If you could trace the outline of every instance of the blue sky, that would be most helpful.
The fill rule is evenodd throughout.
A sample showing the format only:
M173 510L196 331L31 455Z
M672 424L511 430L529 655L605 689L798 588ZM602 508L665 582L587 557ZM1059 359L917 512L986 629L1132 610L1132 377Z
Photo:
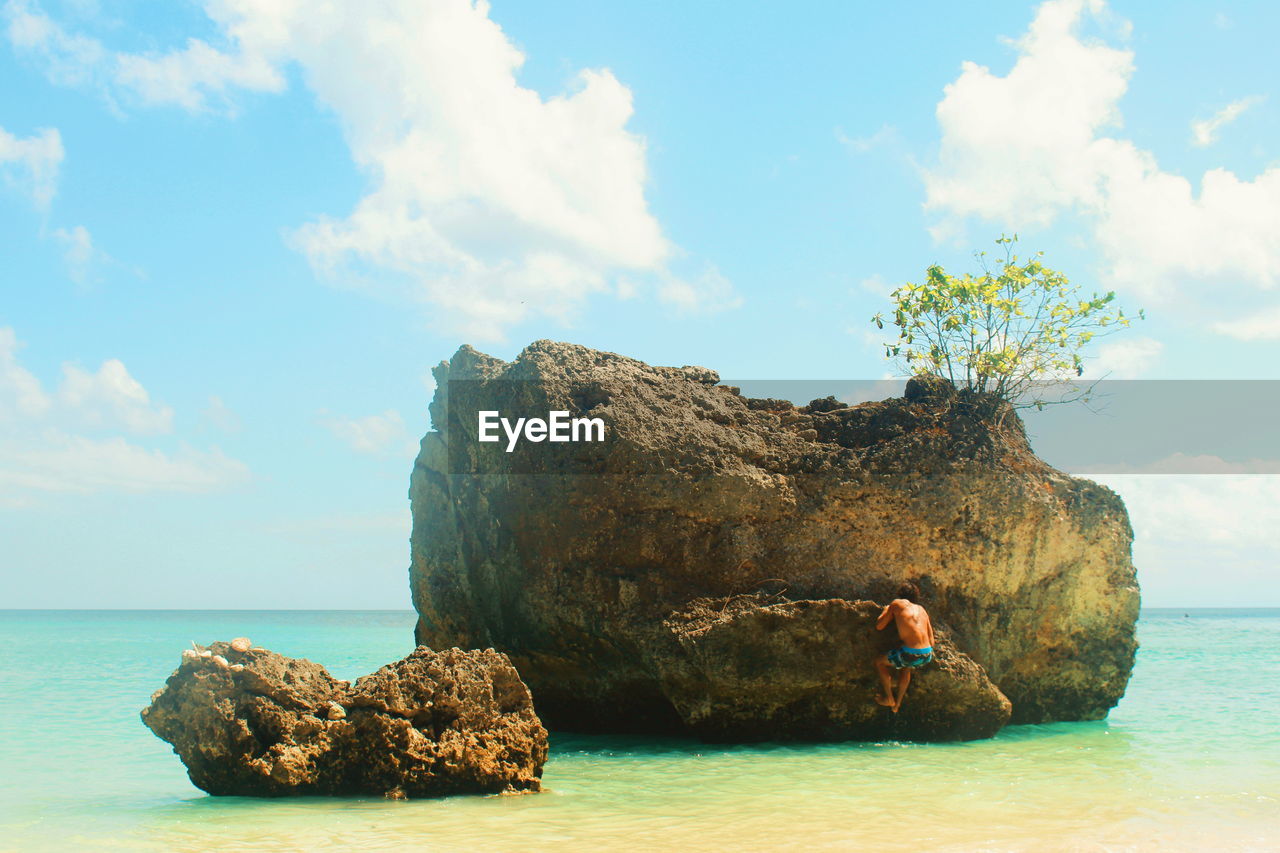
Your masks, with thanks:
M557 3L390 0L310 5L278 0L171 3L7 0L0 19L0 567L4 607L407 607L407 478L417 438L426 430L430 367L465 342L507 358L536 338L561 338L663 364L703 364L739 378L880 378L887 369L867 318L885 306L887 290L937 261L957 270L1004 229L1088 288L1112 288L1151 319L1096 349L1091 371L1123 378L1275 378L1280 348L1280 95L1272 42L1280 11L1266 3L988 3L975 10L950 4ZM1134 515L1145 601L1155 606L1280 604L1277 477L1110 477Z

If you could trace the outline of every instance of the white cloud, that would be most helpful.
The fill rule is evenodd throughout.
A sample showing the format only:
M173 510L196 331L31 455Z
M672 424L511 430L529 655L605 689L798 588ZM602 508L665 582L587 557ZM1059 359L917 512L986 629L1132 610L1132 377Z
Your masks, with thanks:
M394 450L399 451L407 448L416 452L402 417L396 410L389 410L383 413L356 418L334 417L322 417L320 422L339 439L358 452L368 454L378 454Z
M537 313L563 317L590 293L606 290L608 272L621 269L660 271L671 250L643 197L646 172L644 141L625 129L632 112L631 92L606 70L580 72L575 92L546 99L517 83L516 73L525 59L488 15L488 4L451 0L430 4L398 2L358 15L344 5L292 35L285 49L306 68L317 95L343 118L354 158L372 177L376 186L344 221L322 220L298 230L297 243L321 270L340 270L343 263L398 272L467 334L488 338L499 337L503 328ZM246 15L245 26L264 23Z
M58 228L53 233L54 238L63 245L63 257L71 279L81 285L89 283L94 263L105 257L94 245L89 231L83 226L76 226L70 229Z
M281 92L285 87L285 78L269 59L261 55L240 51L233 54L225 53L198 39L190 39L181 51L153 56L117 54L116 82L133 90L146 105L176 105L194 112L210 109L209 96L214 96L222 103L228 103L228 94L235 89L268 92Z
M843 145L856 154L866 153L877 147L890 144L897 139L897 130L892 125L884 124L874 133L869 136L861 137L849 137L840 129L836 129L836 138Z
M76 492L205 491L232 485L246 479L249 469L215 449L201 451L181 444L175 452L144 448L119 435L88 437L84 431L123 431L136 434L166 433L172 430L173 409L152 402L146 389L131 376L123 363L115 359L106 360L95 373L72 364L63 364L63 380L57 389L48 393L36 376L20 364L17 356L20 345L12 328L0 328L0 503L13 506L25 504L25 495L38 492Z
M1083 470L1089 471L1091 477L1095 473L1105 475L1153 474L1160 475L1268 475L1280 474L1280 460L1260 459L1256 458L1239 462L1223 460L1220 456L1209 454L1188 454L1177 452L1153 462L1137 465L1122 463L1088 465Z
M123 363L117 359L108 359L93 374L74 364L63 364L63 380L55 399L65 410L73 415L80 426L92 428L122 428L132 433L145 434L168 433L172 428L173 410L167 406L152 404L149 394L141 384L129 374Z
M1239 476L1187 475L1183 476L1111 475L1090 477L1115 489L1125 499L1137 537L1160 541L1167 545L1194 545L1201 542L1235 545L1245 549L1263 548L1280 555L1280 476L1263 475Z
M490 15L484 0L389 0L376 4L347 0L311 5L289 0L206 0L205 9L220 31L225 49L197 39L173 52L147 55L113 54L67 33L24 0L9 4L10 39L54 67L83 65L82 80L104 80L146 103L170 103L195 111L228 102L235 90L281 91L287 66L296 65L319 100L339 117L354 161L367 174L372 188L345 218L324 217L294 230L291 241L320 272L352 286L388 286L430 306L436 320L478 338L499 338L507 327L539 314L566 319L593 293L611 291L611 281L627 273L649 276L660 297L686 310L717 310L738 304L723 279L684 282L667 268L674 251L643 197L647 176L645 141L626 128L633 112L632 93L606 69L581 70L568 91L547 98L517 81L525 58Z
M201 492L216 490L242 481L248 477L248 467L216 450L198 451L185 446L173 454L141 448L120 437L92 439L54 429L20 439L0 439L0 492L25 491L90 493L95 492L135 492L158 491Z
M9 0L4 7L8 39L15 49L37 58L50 81L63 85L82 85L98 83L110 58L108 51L95 39L70 34L27 0Z
M218 395L210 395L208 404L201 414L201 419L221 431L229 433L238 433L242 427L241 419L233 410L229 408Z
M94 88L102 92L113 108L117 108L112 92L122 92L144 105L176 105L194 112L210 110L212 101L230 110L232 90L282 91L286 80L268 58L251 51L224 52L199 39L189 39L183 48L166 54L133 54L113 52L94 37L71 33L30 0L10 0L2 7L9 41L18 52L36 59L50 81L62 85ZM234 42L235 32L227 35ZM216 0L210 5L222 5Z
M1085 19L1105 22L1106 5L1099 0L1051 0L1041 5L1027 33L1015 43L1019 58L1004 77L969 61L936 108L943 139L936 168L926 172L927 209L941 216L935 237L952 235L968 216L1000 223L1009 230L1049 224L1066 210L1083 214L1105 259L1104 275L1110 285L1135 292L1144 302L1167 302L1211 320L1233 310L1247 311L1280 281L1280 167L1272 167L1248 182L1224 169L1212 169L1201 176L1198 194L1188 179L1160 169L1154 155L1111 133L1122 124L1119 103L1134 69L1133 52L1079 35Z
M848 390L838 396L839 401L848 405L857 405L864 402L879 401L895 397L901 397L905 390L906 379L886 374L876 381L860 381Z
M1193 121L1191 125L1193 144L1199 147L1206 147L1216 142L1221 128L1235 120L1248 109L1264 100L1262 96L1250 96L1235 101L1227 105L1209 119Z
M1028 224L1048 224L1062 208L1079 203L1096 204L1100 201L1099 149L1098 130L1121 122L1116 103L1125 90L1133 65L1131 52L1079 40L1075 31L1087 5L1081 0L1052 0L1041 6L1027 33L1014 43L1020 57L1004 78L973 62L963 62L961 76L946 86L936 113L943 135L938 168L926 174L927 208L959 216L971 215Z
M859 286L862 291L888 300L896 286L885 280L880 274L876 273L860 281Z
M1160 341L1147 337L1105 343L1100 346L1097 354L1088 366L1086 375L1091 378L1097 377L1112 379L1135 379L1147 373L1162 353L1164 346Z
M47 211L56 193L60 168L65 155L59 130L50 128L42 129L28 138L19 138L0 128L0 178L28 195L38 210ZM87 284L95 262L109 259L93 245L92 237L84 226L76 226L70 229L58 228L52 232L52 237L62 245L64 258L70 277L79 284Z
M709 268L699 277L692 279L684 279L671 276L663 277L658 286L658 297L660 301L673 307L679 314L712 314L741 306L741 299L735 291L727 278L714 268Z
M1214 323L1212 329L1217 333L1243 341L1275 340L1280 339L1280 306L1269 310L1253 312L1248 315Z
M51 128L43 129L29 137L19 138L0 127L0 176L8 183L19 188L30 196L37 209L47 209L56 191L59 168L64 156L64 152L59 131Z
M50 400L38 379L18 363L17 355L20 345L12 328L0 326L0 424L19 418L32 418L44 415L50 407Z
M619 300L626 301L634 299L638 297L642 289L638 282L628 278L621 278L615 283L614 292Z
M1093 479L1110 487L1121 495L1129 512L1134 532L1133 555L1146 606L1255 606L1274 603L1274 568L1280 558L1280 476L1142 475L1090 475Z

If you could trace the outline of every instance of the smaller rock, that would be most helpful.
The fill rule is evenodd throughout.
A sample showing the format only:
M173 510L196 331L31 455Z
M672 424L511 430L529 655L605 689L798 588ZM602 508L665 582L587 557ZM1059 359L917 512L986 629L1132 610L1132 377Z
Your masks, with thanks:
M707 385L716 385L719 381L719 376L717 372L708 368L699 366L684 366L678 369L685 377L696 382Z
M252 644L249 638L243 637L237 637L230 641L231 650L242 654L250 650Z
M829 412L849 407L846 404L829 395L826 397L812 400L805 408L808 412L819 413Z
M211 658L213 653L208 649L202 649L199 654L201 658Z
M434 650L424 647L350 685L332 678L323 667L309 660L288 658L258 647L231 666L226 657L238 657L227 642L216 642L208 652L210 663L186 658L142 713L143 724L173 746L194 785L212 794L250 796L321 795L384 795L398 790L403 799L470 793L496 794L508 790L537 791L547 752L547 733L535 713L529 691L506 656L492 651Z
M935 660L915 673L901 713L891 714L872 700L879 688L871 660L897 643L895 636L874 630L882 606L873 602L838 599L792 601L759 594L717 599L696 599L684 610L671 613L664 624L672 633L667 655L657 661L665 692L690 728L708 740L779 740L904 739L935 741L971 740L993 736L1009 719L1012 705L979 665L955 648L940 627L935 643Z
M941 402L955 397L957 393L955 385L951 381L939 376L922 374L911 377L906 384L903 396L909 402L913 403L930 402Z
M763 411L784 412L793 410L796 407L790 401L774 398L749 398L744 398L744 402L749 410L756 411Z
M199 654L193 649L185 649L182 653L182 657L184 661L193 661L199 658Z
M384 793L384 797L388 800L396 800L401 801L406 800L409 798L401 786L389 790Z

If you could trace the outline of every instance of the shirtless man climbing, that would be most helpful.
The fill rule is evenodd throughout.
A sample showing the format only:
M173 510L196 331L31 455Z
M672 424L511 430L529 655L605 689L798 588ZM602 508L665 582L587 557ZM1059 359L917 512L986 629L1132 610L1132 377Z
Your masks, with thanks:
M875 696L875 701L897 713L911 679L913 669L920 667L932 660L934 633L929 615L923 607L916 603L920 596L918 586L908 582L900 586L896 598L884 607L876 623L876 630L883 630L891 621L895 622L902 646L876 657L874 662L885 694ZM898 676L895 695L895 670Z

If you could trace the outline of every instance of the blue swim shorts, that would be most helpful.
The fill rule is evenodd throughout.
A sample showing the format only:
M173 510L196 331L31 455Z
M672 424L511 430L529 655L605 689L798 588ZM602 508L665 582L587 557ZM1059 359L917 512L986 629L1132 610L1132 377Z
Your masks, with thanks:
M933 656L933 651L931 647L917 648L902 646L887 652L887 660L895 669L916 668L920 667L931 661Z

